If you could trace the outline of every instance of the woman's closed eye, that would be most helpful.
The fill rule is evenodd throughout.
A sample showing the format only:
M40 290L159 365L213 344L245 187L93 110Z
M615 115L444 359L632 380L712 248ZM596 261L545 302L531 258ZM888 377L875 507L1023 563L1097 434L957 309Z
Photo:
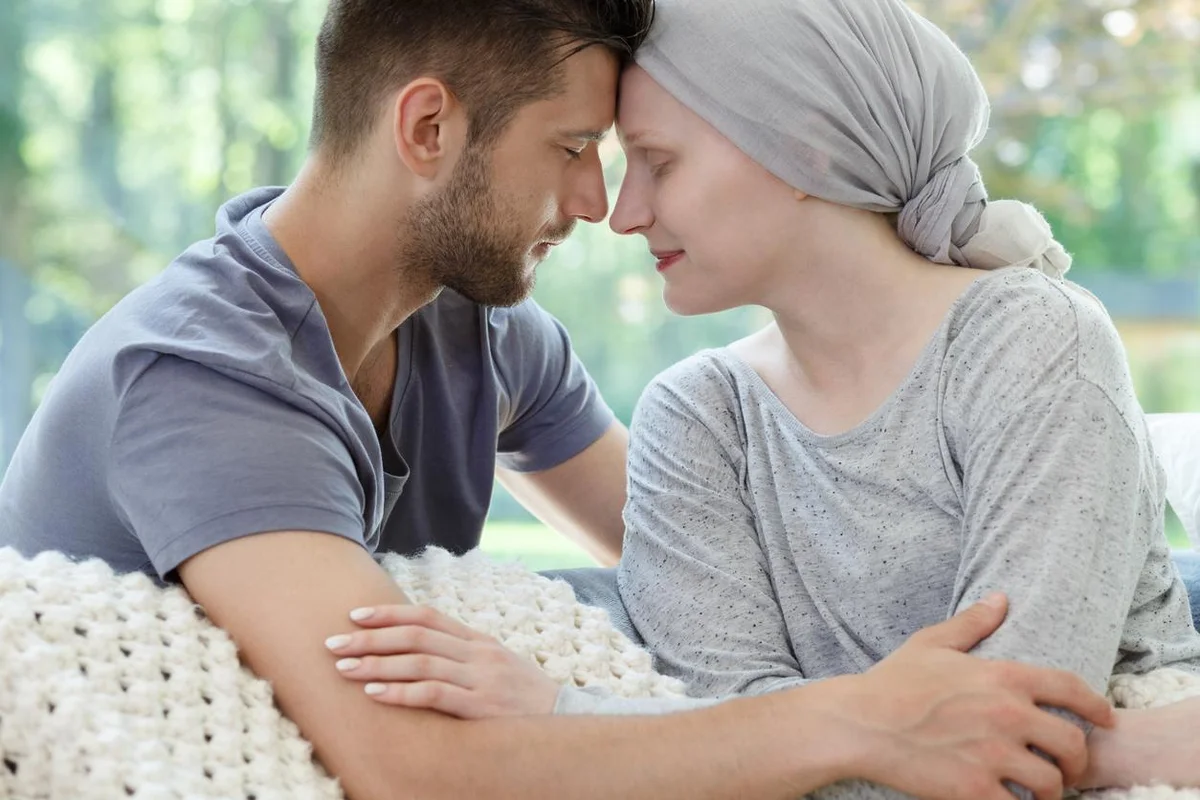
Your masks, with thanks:
M661 158L659 159L647 159L647 165L651 176L655 178L662 178L669 170L671 163L670 159Z

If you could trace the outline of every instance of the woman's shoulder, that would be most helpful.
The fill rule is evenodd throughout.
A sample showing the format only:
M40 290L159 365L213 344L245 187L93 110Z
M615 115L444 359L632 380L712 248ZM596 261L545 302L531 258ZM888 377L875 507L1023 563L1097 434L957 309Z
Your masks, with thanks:
M1116 334L1111 319L1098 299L1080 286L1067 280L1053 278L1034 269L1023 267L1012 267L998 270L979 279L967 289L952 311L949 328L951 340L966 336L995 340L998 335L1013 343L1027 341L1033 344L1053 333L1073 340L1081 336Z
M693 405L711 406L715 404L722 405L736 396L738 382L736 358L727 347L704 349L661 371L648 385L641 399L668 399Z
M660 435L670 432L678 436L691 435L704 430L721 439L738 439L741 426L741 408L747 390L744 364L727 347L702 350L662 371L649 384L638 401L633 422L635 428Z
M1015 405L1033 394L1078 380L1090 382L1124 403L1131 387L1125 352L1115 326L1100 301L1075 283L1050 277L1030 268L1007 268L981 278L966 291L948 315L946 330L947 342L944 373L947 393L974 407Z

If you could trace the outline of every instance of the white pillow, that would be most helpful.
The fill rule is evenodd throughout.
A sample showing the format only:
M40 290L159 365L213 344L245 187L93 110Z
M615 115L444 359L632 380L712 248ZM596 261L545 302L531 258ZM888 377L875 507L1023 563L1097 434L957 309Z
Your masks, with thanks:
M1180 519L1194 549L1200 549L1200 413L1177 413L1173 414L1149 414L1147 420L1154 449L1167 474L1167 498L1172 508Z

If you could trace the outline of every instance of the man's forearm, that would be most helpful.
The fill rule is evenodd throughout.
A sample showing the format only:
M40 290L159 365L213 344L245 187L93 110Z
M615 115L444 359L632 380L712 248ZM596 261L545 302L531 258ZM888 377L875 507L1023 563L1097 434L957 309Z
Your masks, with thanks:
M837 693L838 679L765 697L735 700L715 708L661 717L530 717L468 722L428 711L380 705L366 696L361 686L341 678L324 641L345 631L348 609L405 602L402 592L360 546L323 533L283 532L244 537L207 550L184 563L180 570L185 585L215 623L229 631L248 667L272 683L277 704L313 745L316 755L354 800L501 798L715 798L790 799L846 776L865 764L863 737L849 735L839 712L848 693Z
M806 702L807 687L775 696L736 700L708 709L660 717L528 717L466 722L444 718L431 725L425 741L402 748L401 756L387 765L370 794L352 794L354 800L410 797L459 799L463 797L518 798L522 800L638 798L755 798L759 800L793 800L820 787L848 777L859 754L853 740L832 734L828 718Z
M579 544L603 566L615 566L620 559L624 534L622 514L626 496L625 468L628 446L628 432L620 422L614 422L605 434L582 452L558 466L537 473L519 473L498 469L496 474L502 485L541 521Z

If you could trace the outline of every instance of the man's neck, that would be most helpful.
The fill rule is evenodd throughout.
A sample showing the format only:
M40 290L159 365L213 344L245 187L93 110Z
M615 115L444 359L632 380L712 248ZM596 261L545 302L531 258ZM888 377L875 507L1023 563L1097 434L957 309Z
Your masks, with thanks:
M354 385L369 359L407 318L437 297L441 288L422 276L405 275L395 253L404 233L402 221L406 211L385 179L370 175L370 170L348 167L335 174L315 157L309 160L295 181L264 213L264 224L292 262L302 280L312 289L327 321L338 356L348 380Z

